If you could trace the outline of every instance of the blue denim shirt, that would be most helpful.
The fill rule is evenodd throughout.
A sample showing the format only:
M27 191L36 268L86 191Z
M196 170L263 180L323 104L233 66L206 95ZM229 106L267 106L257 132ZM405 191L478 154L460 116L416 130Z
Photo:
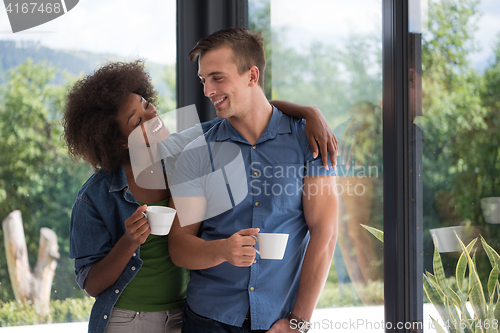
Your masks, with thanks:
M101 170L90 177L80 190L76 199L71 218L70 235L70 257L75 260L74 264L77 284L82 288L92 265L105 257L125 232L124 221L134 213L139 206L139 204L128 188L124 167L120 167L113 172ZM140 248L139 246L116 282L97 297L91 313L89 324L89 332L96 333L105 332L112 309L125 287L135 276L142 266L142 261L140 257Z
M273 108L273 113L269 124L255 145L251 145L231 125L227 119L216 125L205 135L206 142L230 142L235 144L241 149L247 177L248 195L230 210L202 222L198 234L203 240L210 240L226 238L238 231L247 228L260 228L260 232L287 233L289 237L283 260L261 260L257 254L256 261L249 267L237 267L225 262L212 268L192 271L187 293L187 303L195 313L229 325L241 327L249 309L251 314L251 330L267 330L276 321L287 316L294 304L298 288L303 257L309 240L308 228L304 216L302 204L303 175L335 175L335 170L323 168L320 156L314 159L305 133L305 123L301 120L294 119ZM170 188L175 201L175 196L197 196L206 192L207 206L217 205L218 196L211 196L210 190L203 181L182 182L186 179L199 180L201 175L208 174L212 170L204 170L212 159L211 153L206 149L201 152L194 147L200 147L199 138L185 148L176 165L176 182L185 185L177 191L174 187ZM279 189L286 192L278 193Z

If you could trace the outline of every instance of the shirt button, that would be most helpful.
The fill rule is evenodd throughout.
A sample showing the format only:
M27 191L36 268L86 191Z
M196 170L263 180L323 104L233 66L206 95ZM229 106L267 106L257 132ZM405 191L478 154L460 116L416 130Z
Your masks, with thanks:
M131 271L135 271L136 269L134 265L131 269L133 270Z
M252 287L251 286L250 291L254 291L254 287Z
M258 260L254 259L253 263L257 263L257 261Z
M260 204L259 202L256 202L255 205L256 206L258 207Z
M258 172L254 172L253 174L256 178L258 176Z
M106 320L108 316L106 315L104 315L103 318L104 319Z
M135 251L133 254L134 258L136 255Z
M118 288L117 290L116 288L115 293L118 294L119 292Z
M254 149L256 149L256 146L254 145L251 147Z

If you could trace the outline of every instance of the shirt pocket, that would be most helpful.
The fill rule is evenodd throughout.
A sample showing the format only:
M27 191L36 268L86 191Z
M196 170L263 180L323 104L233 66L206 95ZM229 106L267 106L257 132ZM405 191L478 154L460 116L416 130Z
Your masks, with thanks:
M281 165L273 166L273 184L271 188L272 202L279 210L286 210L300 208L302 200L302 191L304 168L304 164L283 164Z

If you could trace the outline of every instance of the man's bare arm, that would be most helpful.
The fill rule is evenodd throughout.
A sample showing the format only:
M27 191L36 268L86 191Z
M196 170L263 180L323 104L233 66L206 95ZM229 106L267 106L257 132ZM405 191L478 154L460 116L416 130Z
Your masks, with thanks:
M178 266L193 270L207 269L218 265L226 261L235 266L247 267L251 265L255 257L256 251L254 247L255 243L255 239L251 236L258 233L260 229L244 229L237 232L228 238L209 241L204 240L197 236L201 223L192 223L193 216L189 216L190 224L182 223L182 227L179 218L178 213L175 218L169 234L169 252L173 263ZM175 198L175 201L184 207L188 201L191 207L199 207L205 204L205 197L192 197L190 198ZM171 201L170 207L175 208L173 201ZM182 212L180 218L184 218Z
M305 217L310 233L310 240L304 257L297 296L292 312L297 317L305 320L310 321L315 308L326 281L332 260L337 237L338 227L338 200L336 192L335 180L335 176L317 176L304 178L303 208ZM287 319L281 319L272 326L268 333L287 332L297 332L290 327L291 326Z
M325 284L333 257L338 231L338 199L336 191L336 176L316 176L304 178L304 185L303 204L304 214L310 233L310 240L304 258L298 292L295 304L292 312L296 316L309 321Z

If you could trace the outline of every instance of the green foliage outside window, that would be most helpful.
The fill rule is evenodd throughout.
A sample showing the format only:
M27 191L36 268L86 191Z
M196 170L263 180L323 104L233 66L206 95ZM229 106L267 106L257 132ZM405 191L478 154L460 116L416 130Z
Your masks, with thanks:
M39 324L77 322L85 322L89 320L91 309L94 303L94 298L88 297L80 298L70 298L63 300L57 300L51 301L50 308L50 314L48 318L43 318L37 313L34 305L29 302L22 302L14 301L4 302L0 301L0 327L32 325Z
M56 272L52 294L53 299L84 295L76 285L71 261L68 256L69 248L69 224L71 211L77 191L92 171L82 163L76 163L70 160L61 140L62 128L60 120L67 85L59 86L48 84L58 71L47 63L34 64L31 59L10 70L7 75L8 82L0 87L0 142L0 217L2 221L12 210L21 210L30 263L33 267L37 258L40 227L48 227L55 231L58 237L59 251L61 255ZM13 296L6 264L5 249L3 245L3 233L0 229L0 237L2 244L0 248L0 300L12 300Z
M65 96L75 77L66 71L58 69L47 61L35 63L31 58L5 73L6 81L0 87L0 161L0 221L14 210L21 210L31 266L33 267L37 258L40 227L48 227L55 231L58 237L60 255L53 284L51 298L55 300L63 300L69 297L82 297L86 295L76 284L72 261L69 257L69 228L71 212L78 191L93 171L88 165L81 161L74 161L69 158L61 137L63 132L61 118ZM160 104L159 112L175 109L175 73L174 66L166 66L160 71L157 65L152 65L154 70L162 73L161 78L153 78L164 80L167 87L160 96ZM3 232L0 227L0 301L6 302L14 299L9 277L3 242ZM53 84L55 76L65 78L65 84ZM166 119L170 128L174 128L169 124L175 120L175 115Z
M500 34L493 50L495 57L485 72L481 73L473 68L468 59L470 54L478 49L473 38L481 14L478 9L479 0L443 0L429 2L429 33L424 35L422 47L423 85L423 96L422 100L423 118L417 120L423 128L423 141L424 223L424 249L432 249L432 242L427 228L432 228L462 224L475 226L494 248L499 249L500 230L497 225L490 225L485 222L481 208L480 200L485 197L500 196L500 131L498 131L500 118ZM479 273L483 282L489 263L484 256L480 256L477 263ZM452 269L454 257L443 256L444 269ZM426 269L430 269L432 261L432 252L426 251Z

